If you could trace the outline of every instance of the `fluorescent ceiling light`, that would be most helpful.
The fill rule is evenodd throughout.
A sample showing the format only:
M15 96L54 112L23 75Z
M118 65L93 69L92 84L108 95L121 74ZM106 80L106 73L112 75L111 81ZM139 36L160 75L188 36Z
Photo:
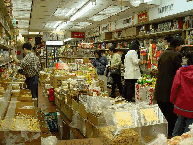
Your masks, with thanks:
M63 41L66 42L72 40L74 38L68 38Z
M46 41L46 45L63 45L63 41Z
M74 10L76 8L72 8L65 16L69 16Z
M29 34L39 34L39 32L29 32Z
M90 3L84 7L79 11L76 13L75 12L75 16L74 14L70 19L70 21L74 21L75 20L86 13L88 11L94 7L95 5L92 4L92 2L88 2Z
M59 21L52 27L56 28L62 21Z
M144 3L151 2L153 0L144 0Z
M133 3L137 4L142 3L140 1L136 1Z
M67 22L63 22L60 26L57 27L56 31L60 31L60 29L61 29L67 25Z

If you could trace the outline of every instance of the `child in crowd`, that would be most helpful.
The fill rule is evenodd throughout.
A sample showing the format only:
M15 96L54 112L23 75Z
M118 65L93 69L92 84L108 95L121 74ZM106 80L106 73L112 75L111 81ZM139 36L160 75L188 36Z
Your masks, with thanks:
M187 55L188 61L187 60L187 65L178 69L175 76L172 87L171 92L170 98L170 102L174 104L174 113L178 115L178 118L175 124L175 127L172 134L173 138L175 136L180 136L184 133L188 132L189 130L189 124L190 126L193 122L193 79L193 56L191 52L190 51ZM184 128L185 126L185 130Z

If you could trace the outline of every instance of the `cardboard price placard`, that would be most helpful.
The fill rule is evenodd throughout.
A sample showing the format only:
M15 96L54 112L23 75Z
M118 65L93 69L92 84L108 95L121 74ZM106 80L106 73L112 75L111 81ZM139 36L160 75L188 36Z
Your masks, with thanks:
M100 139L96 138L91 138L87 139L81 139L67 140L61 140L61 141L56 144L58 145L102 145L102 141L101 143Z

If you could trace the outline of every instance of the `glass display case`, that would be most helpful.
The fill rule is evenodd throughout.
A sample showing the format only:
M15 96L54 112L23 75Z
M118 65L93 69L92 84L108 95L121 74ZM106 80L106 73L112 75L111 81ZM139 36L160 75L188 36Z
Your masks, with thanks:
M100 127L99 130L99 137L105 145L106 144L115 144L119 143L127 145L130 144L139 145L145 145L151 142L156 139L159 134L163 134L167 137L167 128L168 128L166 119L159 108L157 104L155 105L148 105L148 103L147 103L141 102L143 103L129 104L121 105L114 107L109 108L103 111L104 112L104 116L106 120L107 126L105 127Z

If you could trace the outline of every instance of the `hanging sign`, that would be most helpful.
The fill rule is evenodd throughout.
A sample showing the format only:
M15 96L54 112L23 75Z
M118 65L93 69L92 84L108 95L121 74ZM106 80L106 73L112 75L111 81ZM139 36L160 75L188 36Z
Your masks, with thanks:
M84 38L85 36L85 32L72 32L71 35L72 38Z
M140 13L136 16L138 16L138 24L143 23L148 21L148 16L149 18L148 13L148 11Z

